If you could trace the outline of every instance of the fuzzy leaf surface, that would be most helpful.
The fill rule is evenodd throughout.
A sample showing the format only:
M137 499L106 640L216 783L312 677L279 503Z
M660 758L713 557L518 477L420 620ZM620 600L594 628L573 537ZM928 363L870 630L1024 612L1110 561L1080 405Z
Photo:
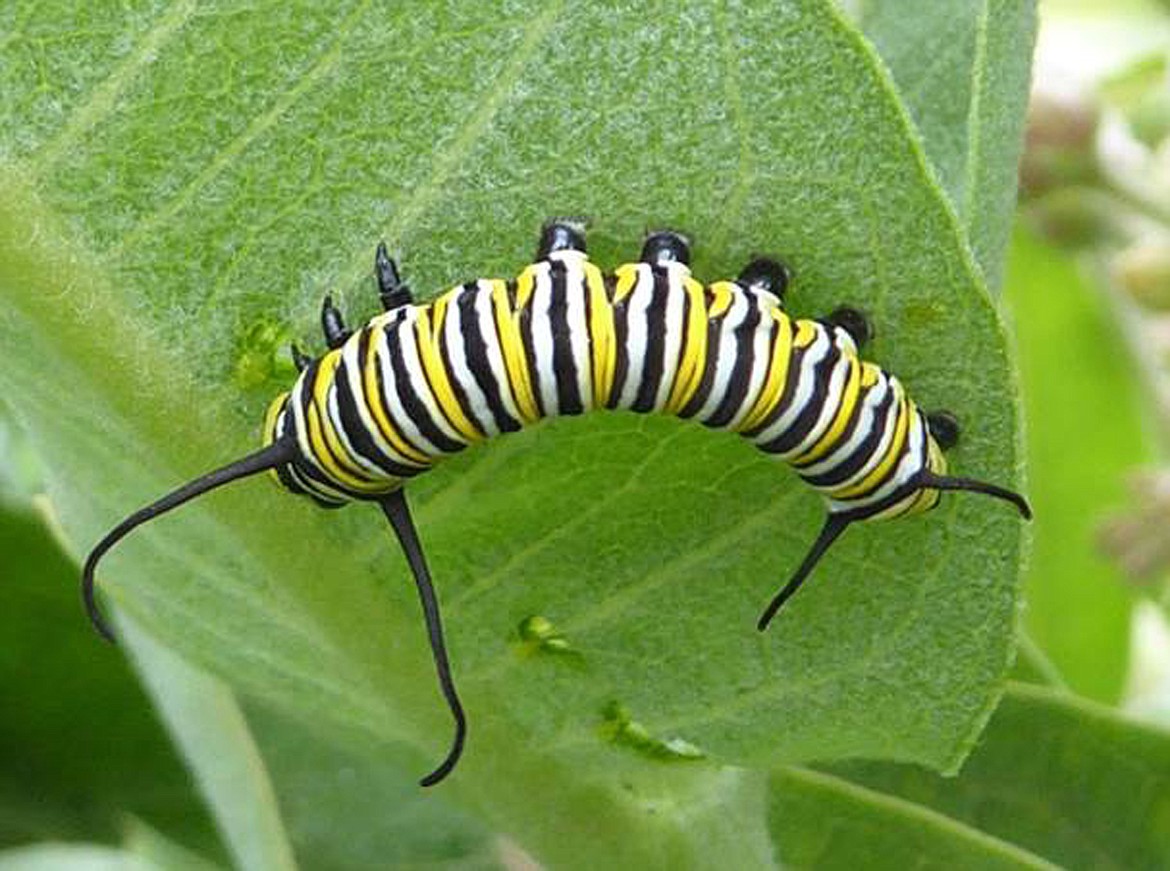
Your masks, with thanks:
M855 17L888 66L923 138L925 149L967 232L971 246L992 290L1000 288L1016 201L1018 161L1022 152L1026 111L1031 80L1031 61L1037 26L1036 0L940 0L926 4L905 0L859 0Z
M618 3L608 9L518 2L437 9L428 3L340 4L327 7L134 5L108 10L100 28L66 5L18 6L20 39L4 43L3 88L22 97L4 105L0 216L0 387L51 466L51 494L79 554L117 519L171 486L248 450L267 399L290 380L274 343L291 336L310 346L321 293L339 290L353 320L374 312L367 276L375 242L386 237L423 297L476 275L513 275L531 254L536 227L550 214L590 215L592 257L608 268L634 256L645 226L678 226L695 234L698 277L727 277L759 249L783 254L797 275L789 306L812 317L843 303L863 304L878 332L867 354L901 376L924 407L950 407L966 426L952 465L963 473L1012 484L1017 466L1015 401L1003 336L963 237L887 75L866 42L828 3L732 4L688 12ZM734 838L693 820L695 798L715 796L763 819L763 797L751 774L729 776L708 762L755 766L866 755L954 768L993 707L1010 651L1021 524L1005 505L954 497L928 518L853 530L766 636L753 631L759 610L799 559L819 524L820 506L785 470L734 438L663 419L615 415L556 421L459 456L408 490L446 609L451 648L474 730L464 766L443 789L541 857L571 865L602 838L613 862L644 862L668 847L678 861L701 861L716 844L725 863L766 864L766 833ZM324 515L257 480L217 494L129 540L107 563L101 581L118 608L238 691L351 743L403 752L423 773L445 749L448 736L407 571L377 513L359 508ZM576 655L548 656L517 643L516 626L535 614L549 619ZM655 741L614 741L604 715L616 700ZM663 761L674 739L690 742L708 761ZM562 823L592 819L589 833Z

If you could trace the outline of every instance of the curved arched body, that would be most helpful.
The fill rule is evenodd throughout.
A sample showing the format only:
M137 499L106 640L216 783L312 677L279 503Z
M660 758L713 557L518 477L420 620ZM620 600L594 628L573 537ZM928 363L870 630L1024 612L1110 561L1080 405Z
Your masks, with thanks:
M292 437L300 448L295 460L277 470L284 485L332 506L353 499L380 499L445 457L475 442L516 430L546 417L613 409L670 414L740 434L765 452L785 460L828 500L829 510L884 517L924 510L938 503L938 491L920 486L922 471L945 474L945 461L926 420L895 377L861 358L848 330L829 322L789 318L774 292L734 280L701 285L683 262L628 263L605 275L580 250L555 250L510 281L486 278L455 287L429 303L404 305L376 317L307 367L289 393L277 398L270 411L266 441Z

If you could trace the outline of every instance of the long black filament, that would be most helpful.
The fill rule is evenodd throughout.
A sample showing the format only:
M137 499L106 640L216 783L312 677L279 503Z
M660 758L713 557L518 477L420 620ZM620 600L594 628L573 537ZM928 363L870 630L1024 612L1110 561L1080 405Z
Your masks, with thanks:
M772 619L785 602L794 595L819 561L838 537L842 534L854 518L842 513L829 513L813 545L794 575L771 601L761 616L757 624L758 631L764 632Z
M853 511L841 513L830 513L809 552L794 575L769 604L758 621L757 628L763 632L784 603L794 595L822 557L851 522L863 519L870 514ZM926 489L973 492L991 496L1012 503L1026 520L1032 520L1032 512L1029 504L1023 496L1009 489L975 479L955 476L942 476L926 471L919 476L917 483L918 489Z
M295 452L295 444L291 439L278 441L263 449L189 482L155 502L139 510L114 527L90 552L84 566L82 582L82 596L89 619L99 634L113 644L116 640L111 627L103 615L96 601L95 574L99 561L114 545L137 527L211 490L241 478L259 473L292 460Z
M414 577L425 618L432 654L441 689L455 722L455 734L451 748L442 763L429 774L419 781L423 787L433 786L449 775L460 758L467 733L466 718L454 684L447 655L438 603L424 555L403 491L399 490L379 501L395 532Z
M926 489L975 492L991 496L1011 503L1016 506L1022 517L1028 520L1032 520L1032 511L1026 499L1018 493L996 485L974 479L954 476L940 476L927 472L920 477L921 486Z

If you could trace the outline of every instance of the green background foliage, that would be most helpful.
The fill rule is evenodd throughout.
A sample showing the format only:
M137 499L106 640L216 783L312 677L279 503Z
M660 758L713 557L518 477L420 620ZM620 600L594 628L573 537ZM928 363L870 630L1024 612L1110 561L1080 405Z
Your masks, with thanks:
M996 287L1009 230L1035 14L1030 3L939 3L920 29L898 27L906 3L865 3L854 24L827 2L695 6L549 3L260 6L10 4L0 28L0 122L1 393L44 462L46 487L69 552L78 557L113 521L170 487L249 449L267 399L291 379L285 341L318 348L314 315L325 290L342 297L353 321L375 309L368 274L375 241L386 238L423 297L475 275L512 275L531 255L536 227L552 213L589 215L591 255L606 267L631 258L646 226L679 226L694 234L699 278L725 277L761 248L784 256L797 274L789 306L810 317L847 302L864 306L878 327L869 355L901 376L925 407L949 406L965 423L953 464L964 473L1012 484L1019 464L1015 387L1002 328L982 276ZM1066 856L1040 832L998 827L912 781L909 768L840 767L853 756L913 763L953 774L972 747L1004 688L1019 602L1020 523L1003 505L958 497L921 521L853 530L766 636L754 633L755 616L814 535L821 508L785 471L735 440L665 420L616 415L550 423L462 455L409 489L442 596L456 669L472 719L471 744L456 777L425 795L413 783L445 749L448 734L406 569L375 512L358 508L324 515L259 481L217 494L137 535L110 558L101 579L134 668L192 776L185 785L148 721L114 650L61 646L31 671L4 665L32 718L53 710L70 666L126 705L125 724L97 719L79 702L72 716L95 730L95 774L59 755L65 739L19 731L49 765L70 766L53 793L85 789L86 814L12 828L6 840L122 838L122 850L73 856L72 867L232 864L247 868L403 866L496 867L519 847L555 867L854 864L894 831L906 834L900 856L1018 866ZM16 514L12 519L30 561L13 569L47 600L6 612L14 622L36 609L43 639L80 637L73 569ZM1059 730L1064 699L1019 688L1038 728ZM550 620L569 654L522 641L517 627L535 614ZM1020 748L996 717L977 758ZM927 68L917 43L927 31L948 34L939 67ZM617 703L631 717L619 740L607 714ZM12 805L31 820L37 804L12 787ZM11 867L35 867L34 855L11 853ZM186 811L199 795L211 819ZM680 739L699 753L662 752ZM127 752L134 733L151 751ZM1060 785L1057 767L1036 778Z
M1030 466L1029 482L1037 516L1035 541L1027 579L1029 603L1027 630L1073 689L1102 701L1115 702L1121 693L1128 657L1131 598L1095 543L1102 508L1114 511L1121 501L1127 471L1153 459L1152 440L1131 362L1099 293L1083 279L1071 261L1024 232L1016 240L1014 275L1007 294L1014 313L1027 414ZM1078 433L1092 462L1080 462L1067 449L1068 432ZM1047 288L1059 288L1060 306L1052 306Z
M0 840L9 843L31 837L65 839L114 837L118 813L130 808L202 847L215 843L205 813L190 791L181 767L150 714L148 703L120 659L107 656L94 657L93 634L77 622L76 570L34 513L0 501L0 576L5 579L4 607L0 613L0 675L0 707L5 713L0 719Z

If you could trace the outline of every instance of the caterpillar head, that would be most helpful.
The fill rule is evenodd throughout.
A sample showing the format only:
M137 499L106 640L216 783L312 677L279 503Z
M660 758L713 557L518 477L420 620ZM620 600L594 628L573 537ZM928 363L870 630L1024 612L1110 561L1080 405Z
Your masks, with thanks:
M994 484L969 478L948 475L944 452L957 443L960 430L955 416L943 411L921 417L916 411L917 421L925 421L925 462L913 476L887 500L876 505L860 509L830 510L818 535L798 569L766 607L756 626L763 632L784 603L794 595L819 561L848 526L859 521L921 513L937 506L942 491L967 491L986 495L1012 503L1024 519L1031 519L1032 513L1027 501L1021 494Z
M884 510L862 519L881 519L918 514L934 509L940 504L940 491L933 487L920 485L921 478L926 475L929 479L946 477L949 467L944 453L957 443L959 430L956 419L947 412L937 412L923 417L924 463L923 468L911 485L909 492L897 503Z
M953 447L959 440L960 428L956 417L947 411L936 411L926 416L929 449L927 466L919 476L919 485L923 491L933 493L936 502L938 493L945 490L975 492L1013 503L1024 519L1031 519L1032 511L1026 499L1019 493L997 485L969 478L948 475L944 452Z

